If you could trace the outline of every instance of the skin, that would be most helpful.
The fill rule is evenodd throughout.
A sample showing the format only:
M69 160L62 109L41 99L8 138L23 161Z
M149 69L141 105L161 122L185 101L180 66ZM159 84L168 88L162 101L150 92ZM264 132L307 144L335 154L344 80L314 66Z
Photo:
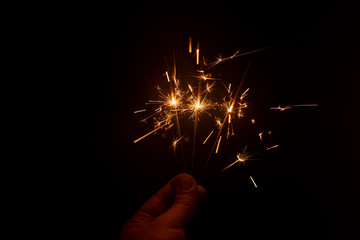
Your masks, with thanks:
M202 186L198 185L193 177L188 174L183 173L177 175L172 179L162 188L143 204L141 208L137 210L133 217L124 225L120 235L120 240L186 240L185 228L186 224L192 217L200 201L202 201L206 195L206 191Z

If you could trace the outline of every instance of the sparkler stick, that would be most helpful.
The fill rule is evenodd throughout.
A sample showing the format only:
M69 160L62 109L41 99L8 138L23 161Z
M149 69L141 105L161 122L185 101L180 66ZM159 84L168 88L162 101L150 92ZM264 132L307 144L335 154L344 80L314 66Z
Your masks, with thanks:
M201 82L199 79L198 92L197 101L195 107L195 112L194 129L193 146L192 157L191 170L191 174L193 173L194 167L195 150L196 144L197 127L198 125L198 115L199 115L198 111L200 107L200 103L201 89Z
M186 171L186 165L183 149L182 143L181 138L182 140L181 133L180 124L178 115L176 107L175 108L176 119L177 127L178 134L180 138L179 140L180 142L180 149L182 157L182 159L184 167L184 171Z
M179 119L177 108L178 103L177 102L175 98L171 82L169 78L168 72L166 70L166 75L170 84L171 95L172 99L172 104L174 108L176 121L177 131L180 143L180 149L182 157L182 159L184 167L184 171L186 171L186 164L183 149L182 143L181 139L182 139L181 135L181 131ZM174 58L174 73L173 77L175 85L177 85L176 82L176 70L175 59L175 55Z

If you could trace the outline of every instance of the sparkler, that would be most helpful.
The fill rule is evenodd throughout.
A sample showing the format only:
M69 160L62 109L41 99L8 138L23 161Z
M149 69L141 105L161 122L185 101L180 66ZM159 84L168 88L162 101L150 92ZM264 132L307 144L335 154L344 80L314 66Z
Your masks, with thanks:
M164 74L167 82L167 87L163 90L159 84L156 88L158 92L158 99L154 100L149 100L145 105L158 105L154 112L141 120L144 122L153 118L154 125L154 129L133 141L136 143L161 130L168 131L174 127L172 146L175 155L179 147L183 160L184 170L193 174L197 145L199 123L201 118L204 113L214 120L214 124L209 126L210 128L218 126L217 130L212 129L202 143L203 146L211 140L213 142L212 147L200 173L199 182L204 174L208 164L214 153L219 154L223 135L228 140L235 135L234 126L234 119L240 119L244 118L248 104L245 100L247 95L252 91L249 88L243 89L243 85L252 62L249 62L237 87L236 92L232 91L232 83L226 84L222 79L214 77L210 71L217 65L226 61L242 56L262 51L282 45L278 44L246 52L237 51L228 57L217 56L216 60L207 65L207 59L202 55L204 61L200 62L200 50L198 42L195 52L195 57L196 69L195 73L189 74L190 78L186 80L184 85L177 77L175 59L174 55L174 64L172 69L167 69ZM185 161L183 145L184 138L189 135L190 129L185 129L184 134L181 130L181 126L183 122L193 120L192 155L190 165ZM242 152L236 155L236 160L221 170L222 173L236 164L245 165L245 161L250 160L251 155L247 152L245 147ZM297 105L289 105L282 107L279 105L269 109L283 111L295 107L314 107L318 104L299 104ZM218 92L213 93L213 89L218 81L227 92L220 98ZM193 51L192 38L189 36L188 51L190 55ZM142 109L133 112L138 114L149 111L147 109ZM260 141L263 142L263 132L259 132ZM265 149L268 150L276 148L279 146L274 145ZM253 126L255 123L255 119L251 117L250 121ZM250 178L256 188L257 186L251 175ZM215 136L214 132L218 131ZM213 133L216 138L212 137Z

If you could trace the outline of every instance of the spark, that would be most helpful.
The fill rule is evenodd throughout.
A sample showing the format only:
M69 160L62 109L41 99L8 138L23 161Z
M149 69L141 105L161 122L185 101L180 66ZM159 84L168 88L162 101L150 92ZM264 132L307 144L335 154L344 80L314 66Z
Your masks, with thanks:
M288 109L290 109L294 106L288 105L284 107L282 107L279 105L276 107L272 107L269 109L284 111Z
M171 102L172 105L176 106L177 102L175 98L176 97L172 97Z
M195 106L196 109L198 109L202 106L200 106L200 101L198 100Z
M213 129L204 141L203 144L205 144L212 134L213 133Z
M216 118L216 123L219 128L221 128L221 126L222 124L220 119L218 118Z
M156 109L155 108L155 112L149 116L141 120L142 122L146 122L149 118L153 117L158 114L158 112L162 110L162 108L160 107Z
M183 136L179 138L174 140L173 141L172 145L174 149L175 152L176 148L176 147L178 143L184 136Z
M251 155L247 152L246 151L247 147L246 145L242 152L238 153L237 152L236 158L237 158L234 162L227 166L223 169L220 171L223 172L231 167L237 163L240 163L245 164L246 161L249 160L252 155Z
M222 62L223 60L222 56L221 55L220 53L218 57L216 57L216 61L215 61L211 63L210 64L209 68L210 68Z
M198 47L196 50L196 65L199 65L199 51L200 51Z
M145 112L146 110L147 109L144 109L135 111L134 110L134 114L142 112Z
M199 180L199 182L202 178L204 174L206 168L214 150L216 145L217 140L218 142L215 154L219 151L218 150L221 138L221 133L226 120L228 118L229 110L231 108L229 108L227 113L224 118L224 119L219 128L220 128L213 146L209 154L208 158L205 163L200 175ZM250 66L251 62L249 62L245 71L242 77L242 79L239 85L231 104L231 106L233 106L236 100L242 85L244 81ZM229 127L231 126L228 126L228 134L229 132Z
M222 62L233 59L237 57L243 56L254 53L263 51L269 49L277 47L283 45L283 43L279 43L281 44L277 44L261 48L246 52L242 53L239 53L239 50L238 50L233 54L230 56L225 58L221 58L221 56L217 57L216 61L212 62L209 66L208 68L211 68L217 65Z
M196 96L191 96L190 100L189 100L187 105L183 104L182 107L182 111L190 113L194 119L196 123L198 121L198 117L204 112L207 112L208 109L213 109L214 105L211 101L207 100L204 96L201 100L201 96L195 97Z
M193 89L189 83L188 86L188 87L191 93L193 93Z
M214 87L215 83L210 84L210 86L207 82L206 87L206 91L210 93L212 88Z
M256 189L257 187L258 189L258 187L255 182L253 178L250 176L250 178Z
M192 53L192 37L189 37L189 53Z
M217 155L218 151L222 137L221 135L218 141L215 153L216 153Z
M236 57L239 52L239 50L237 50L234 54L229 57L229 59L232 59Z
M201 74L194 76L196 78L200 80L208 81L209 80L218 80L220 79L211 77L211 74L210 73L206 74L204 72L200 72Z
M180 75L192 77L184 83L177 79L177 71L174 52L173 65L168 65L167 70L163 76L163 80L168 82L167 87L156 86L159 99L151 100L144 104L150 106L159 105L154 107L155 112L141 121L145 122L151 117L153 121L153 129L144 135L133 141L136 143L147 137L160 131L167 131L174 127L172 145L175 154L177 148L180 148L184 165L184 170L192 175L194 168L195 151L199 151L199 147L196 141L203 140L202 136L196 136L201 133L199 126L200 121L203 121L202 115L206 114L211 120L215 120L216 124L211 125L215 130L209 129L206 132L210 132L203 142L203 145L211 141L212 147L207 159L201 170L198 181L200 181L211 158L216 158L214 154L218 154L222 138L226 133L228 139L230 135L235 135L234 127L237 121L245 119L248 106L248 102L245 99L250 92L250 88L243 88L243 84L251 63L249 62L244 72L239 85L237 83L235 90L231 83L226 82L221 79L221 74L210 72L210 69L223 62L242 56L266 50L282 45L278 44L265 47L246 52L241 52L237 50L229 56L223 58L220 53L214 62L208 62L203 53L200 57L199 40L197 46L193 45L192 37L188 36L188 52L193 54L191 55L196 58L196 62L192 61L192 64L196 66L195 74L182 74ZM189 124L184 124L186 128L185 133L193 131L192 152L192 157L191 162L185 162L184 153L182 145L189 140L184 141L184 137L181 133L180 122L182 125L185 120L190 118L193 122L193 129L189 129ZM246 146L242 152L236 154L236 160L221 170L223 172L235 165L245 166L246 161L250 159L250 154L246 153ZM319 104L297 104L293 105L271 107L270 109L282 111L295 107L317 107ZM219 82L223 85L227 92L223 88L222 96L212 88ZM271 134L271 131L259 132L260 141L263 142L264 133ZM142 109L133 112L136 113L146 112L147 109ZM265 148L268 150L279 147L277 145ZM250 178L256 188L258 187L251 175ZM251 124L255 124L255 118L250 118ZM219 127L215 137L210 138ZM186 163L190 165L186 168ZM185 45L185 54L187 49Z
M317 104L299 104L295 105L292 106L296 107L316 107L319 105Z
M263 132L261 132L258 134L261 142L263 141L262 135L263 137Z
M227 89L227 90L229 94L231 90L231 83L229 83L229 85ZM226 87L226 86L225 85L225 87Z
M134 139L134 143L136 143L148 136L162 128L165 127L165 123L164 125L158 127L146 134L139 138L135 140ZM170 127L174 126L172 125L174 124L170 125Z
M267 148L265 149L267 150L273 149L279 147L279 145L275 145Z
M232 163L220 171L223 172L234 165L235 164L239 162L240 162L240 160L236 160L236 161Z
M206 66L207 66L207 60L203 55L203 65Z
M166 73L167 80L170 84L170 80L169 75L167 70Z
M240 98L241 101L244 97L246 97L247 93L249 90L249 88L247 88L242 94Z
M288 105L284 107L282 107L279 105L275 107L271 107L270 109L275 110L286 111L284 110L290 109L294 107L316 107L319 105L317 104L298 104L294 105Z

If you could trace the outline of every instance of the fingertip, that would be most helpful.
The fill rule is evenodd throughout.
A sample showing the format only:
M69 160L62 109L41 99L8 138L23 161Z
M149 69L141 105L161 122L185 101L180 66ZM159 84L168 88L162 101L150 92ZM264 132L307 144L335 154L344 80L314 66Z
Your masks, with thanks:
M185 178L189 177L193 178L192 175L191 175L187 173L179 173L175 176L177 177L181 177L179 178L187 177Z
M176 178L177 189L182 192L187 191L193 188L196 184L196 180L190 175L186 173L181 173L177 175Z
M207 191L206 190L202 185L197 185L198 190L199 194L199 200L202 201L205 199Z

